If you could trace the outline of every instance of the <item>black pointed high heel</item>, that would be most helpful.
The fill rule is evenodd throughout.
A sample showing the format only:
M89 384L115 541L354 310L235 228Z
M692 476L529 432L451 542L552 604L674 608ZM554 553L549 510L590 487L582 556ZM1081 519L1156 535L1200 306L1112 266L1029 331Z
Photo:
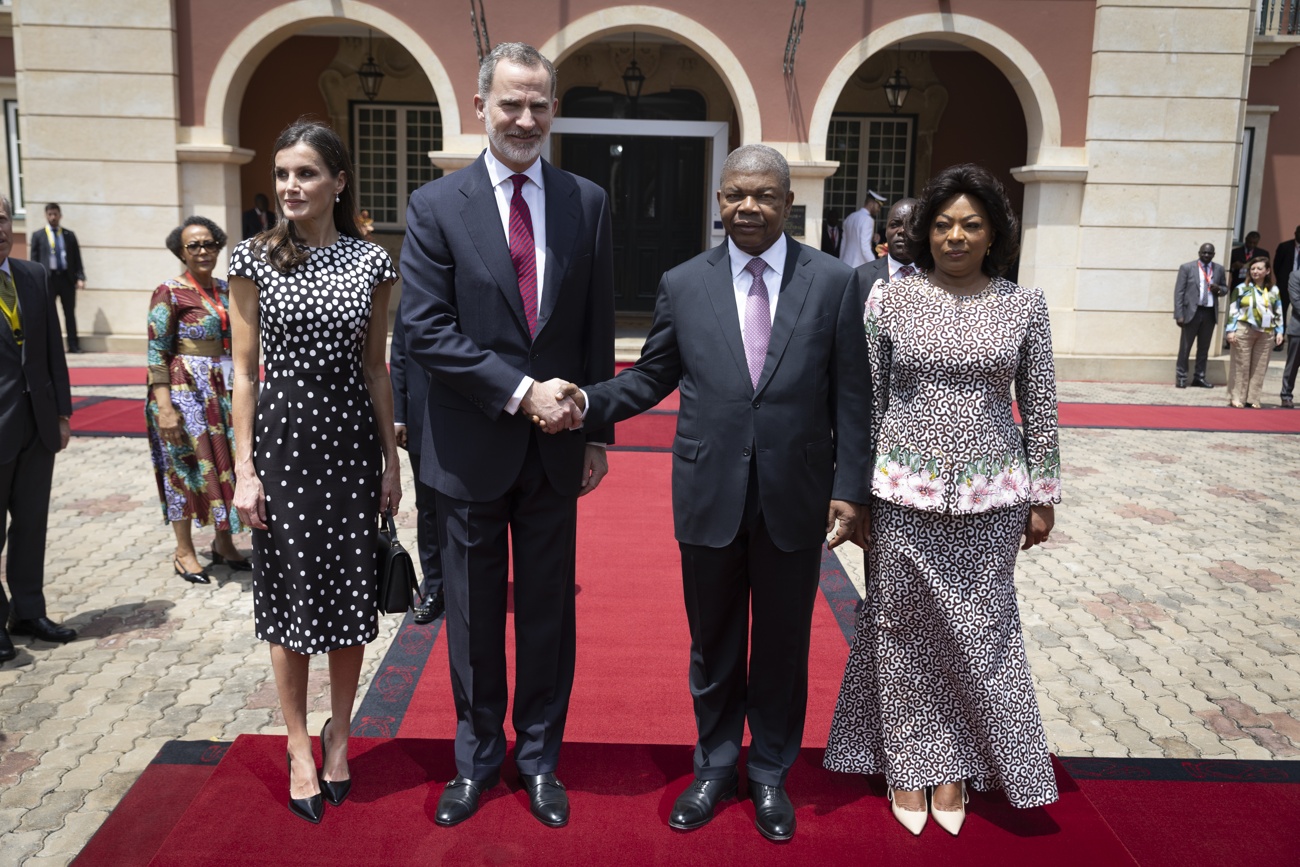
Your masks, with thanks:
M322 770L319 780L325 798L332 806L339 806L347 797L350 791L351 779L340 781L329 781L324 779ZM325 763L326 751L326 731L333 719L329 718L322 727L320 738L323 764Z
M174 567L176 574L188 582L196 584L202 584L206 585L211 583L210 577L205 568L196 573L186 571L181 564L178 558L174 558Z
M324 805L322 801L322 796L320 792L307 798L296 799L290 794L288 805L292 813L314 824L319 824L323 816ZM287 757L291 788L292 764L292 755L287 752Z
M214 546L210 551L210 556L212 561L212 565L226 565L233 571L252 571L252 562L247 559L232 559L224 557L217 552Z

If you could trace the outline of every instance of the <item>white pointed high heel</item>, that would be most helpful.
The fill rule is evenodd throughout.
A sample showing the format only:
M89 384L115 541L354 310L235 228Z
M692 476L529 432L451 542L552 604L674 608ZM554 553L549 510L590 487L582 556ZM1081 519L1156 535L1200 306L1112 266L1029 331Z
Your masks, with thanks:
M923 810L909 810L899 807L894 800L894 790L892 786L887 786L887 797L891 806L891 812L896 820L914 835L920 835L927 821L927 812Z
M960 810L949 810L937 809L932 798L930 805L930 814L939 826L954 836L958 835L966 817L966 810L965 805L969 802L969 797L964 780L960 781L962 798Z

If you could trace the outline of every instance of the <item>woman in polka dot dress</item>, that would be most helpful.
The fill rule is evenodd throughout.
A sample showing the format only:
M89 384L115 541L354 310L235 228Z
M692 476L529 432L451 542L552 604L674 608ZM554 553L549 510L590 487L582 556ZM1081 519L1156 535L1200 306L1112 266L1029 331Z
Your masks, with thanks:
M274 172L281 219L274 228L238 245L229 266L235 377L233 412L237 451L235 507L253 531L255 633L268 642L288 738L291 811L319 823L326 800L338 806L351 786L347 760L349 727L365 646L377 636L377 562L374 541L377 513L399 505L400 489L391 389L385 364L388 298L397 275L385 250L358 237L350 158L336 132L321 123L298 122L285 130L274 145ZM306 690L309 654L329 653L332 716L321 732L323 767L318 777L306 724ZM258 388L259 345L265 356L265 384Z

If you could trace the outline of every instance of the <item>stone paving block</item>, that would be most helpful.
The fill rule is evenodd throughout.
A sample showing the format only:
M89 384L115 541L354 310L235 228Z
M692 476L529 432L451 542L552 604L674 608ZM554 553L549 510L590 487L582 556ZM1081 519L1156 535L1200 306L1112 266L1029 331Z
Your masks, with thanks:
M29 830L48 831L61 827L67 819L68 814L79 807L84 802L85 791L61 791L57 790L47 794L20 820L18 828L20 832Z
M15 830L6 834L4 838L5 857L13 859L11 863L15 865L24 864L28 862L29 857L39 851L45 844L46 835L43 831L25 830Z
M104 751L96 751L84 755L77 766L64 775L56 791L80 790L82 794L95 788L106 774L117 766L120 754Z
M89 839L99 828L107 817L109 810L84 809L69 815L65 824L46 838L46 844L35 857L26 863L32 867L45 863L52 864L64 864L79 853Z

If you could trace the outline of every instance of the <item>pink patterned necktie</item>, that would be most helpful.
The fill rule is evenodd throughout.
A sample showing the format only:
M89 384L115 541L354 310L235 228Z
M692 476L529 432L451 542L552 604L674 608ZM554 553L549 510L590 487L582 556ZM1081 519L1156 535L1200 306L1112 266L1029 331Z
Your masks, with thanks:
M531 336L535 336L537 329L537 276L535 244L530 210L522 194L523 185L528 179L526 175L515 174L511 176L514 186L510 209L509 228L509 244L510 256L517 275L524 312Z
M744 267L752 276L752 282L746 299L744 341L747 362L752 385L756 389L763 368L771 332L771 322L770 305L767 288L762 276L767 264L762 258L755 257Z
M894 280L901 280L911 276L917 271L912 264L905 264L897 271L893 279Z

